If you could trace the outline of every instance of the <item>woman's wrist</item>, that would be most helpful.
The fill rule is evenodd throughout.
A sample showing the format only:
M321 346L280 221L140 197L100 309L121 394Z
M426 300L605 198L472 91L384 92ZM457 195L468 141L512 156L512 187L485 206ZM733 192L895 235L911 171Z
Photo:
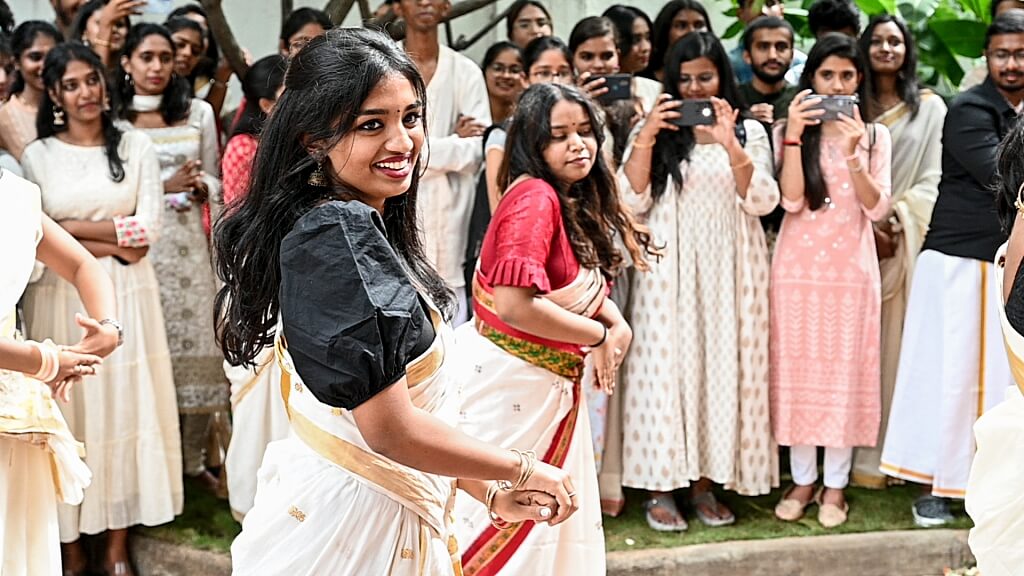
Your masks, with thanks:
M589 345L589 348L594 349L601 347L608 339L609 332L609 328L604 323L598 322L602 329L602 334L600 338L596 343Z

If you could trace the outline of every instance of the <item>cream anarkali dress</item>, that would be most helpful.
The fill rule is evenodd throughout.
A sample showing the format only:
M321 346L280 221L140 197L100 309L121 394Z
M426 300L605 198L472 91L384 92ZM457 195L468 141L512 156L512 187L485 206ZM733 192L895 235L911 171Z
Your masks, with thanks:
M259 474L255 505L245 516L242 532L231 546L234 575L422 576L459 576L457 545L449 527L456 480L413 470L373 452L360 434L351 411L326 405L307 390L280 335L274 353L282 371L278 391L283 397L291 427L288 437L268 445ZM407 366L406 380L413 405L447 422L454 422L455 415L446 362L453 343L451 328L432 310L436 338L430 348Z
M984 576L1020 576L1024 563L1024 456L1024 337L1008 321L1005 309L1005 302L1000 299L1000 316L1002 331L1011 370L1016 386L1008 389L1004 401L981 416L973 426L977 448L974 458L966 493L966 508L975 524L969 535L970 547L978 562L978 568ZM1002 293L1006 248L1005 244L997 253L995 263L996 283Z
M938 193L938 185L941 177L942 133L946 107L941 97L928 90L922 90L919 112L913 118L908 107L902 102L875 120L889 128L893 143L891 212L887 219L898 234L895 255L880 262L882 303L881 308L881 374L882 408L878 442L874 448L856 448L851 479L855 485L884 489L888 478L879 469L899 360L904 320L916 259L924 240Z
M19 372L0 370L0 489L0 574L11 576L60 575L61 569L57 507L58 500L71 505L81 503L84 488L90 483L91 473L81 459L82 445L74 439L52 396L48 386ZM16 328L16 305L27 285L35 263L36 247L42 236L40 193L38 187L5 171L0 173L0 196L5 207L0 213L0 243L3 247L2 274L0 278L0 338L21 339Z
M758 121L745 120L746 148L755 168L745 199L738 195L726 148L718 144L697 144L681 168L685 180L680 191L670 178L663 196L654 202L650 189L634 192L620 169L624 197L648 225L657 244L666 244L666 256L652 264L650 273L634 273L630 321L635 336L624 365L622 418L623 430L623 485L655 491L672 491L705 477L743 495L767 494L778 482L777 452L769 424L768 307L769 262L765 237L758 216L770 213L780 201L767 133Z
M93 534L140 524L155 525L170 522L184 505L177 405L156 277L148 257L127 266L110 257L97 259L113 281L117 298L117 318L124 326L124 343L103 362L102 370L73 389L71 402L61 408L75 437L85 442L87 462L95 476L80 506L60 506L61 541L72 542L82 533ZM157 160L148 136L132 131L123 133L119 152L124 161L125 178L119 183L111 180L105 148L74 146L53 137L35 141L26 148L22 160L27 177L41 186L43 211L53 219L115 220L120 245L147 246L158 240L162 191ZM48 269L38 281L30 286L23 301L28 335L36 340L51 338L58 342L76 342L81 336L81 328L75 323L74 314L84 309L75 288Z

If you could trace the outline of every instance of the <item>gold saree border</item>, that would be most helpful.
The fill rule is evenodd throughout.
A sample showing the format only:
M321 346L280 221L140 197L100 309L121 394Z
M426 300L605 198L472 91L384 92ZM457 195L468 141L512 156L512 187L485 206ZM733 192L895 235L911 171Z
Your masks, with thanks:
M444 504L432 495L428 486L419 479L403 470L394 463L361 448L322 429L304 415L291 409L289 402L292 385L292 376L284 359L284 343L279 338L275 344L275 351L282 370L281 393L292 428L298 437L322 457L349 472L420 507L433 519L441 519L441 525L429 527L440 535L443 531Z

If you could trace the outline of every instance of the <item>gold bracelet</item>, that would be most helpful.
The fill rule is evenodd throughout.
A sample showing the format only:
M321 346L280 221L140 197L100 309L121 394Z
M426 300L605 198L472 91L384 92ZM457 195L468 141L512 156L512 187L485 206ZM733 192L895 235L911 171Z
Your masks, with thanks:
M736 169L742 168L752 164L752 159L748 156L745 160L737 164L730 164L730 167L735 170Z
M113 46L109 41L98 38L89 39L89 44L94 44L101 47L110 48Z
M489 486L485 498L485 504L490 521L493 527L499 530L505 530L511 528L513 524L500 518L493 510L494 499L499 489L499 482L492 482Z
M656 144L656 140L655 140L648 144L641 144L638 139L633 142L633 148L638 149L648 149L653 148Z

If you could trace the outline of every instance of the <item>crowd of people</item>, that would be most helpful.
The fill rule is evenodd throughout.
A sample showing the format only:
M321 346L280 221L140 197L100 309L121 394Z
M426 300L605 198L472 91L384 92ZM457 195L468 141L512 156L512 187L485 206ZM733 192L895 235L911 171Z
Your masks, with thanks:
M923 492L908 512L921 527L951 522L951 501L965 498L978 527L971 545L1011 567L1004 513L971 495L1013 485L1012 474L998 474L998 428L1019 416L1023 313L1013 307L1022 245L1008 232L1018 217L1024 88L1024 3L995 0L984 42L985 65L951 101L919 83L916 40L898 15L864 17L850 0L816 0L807 12L815 43L802 53L782 2L740 0L741 41L728 51L699 0L668 0L654 17L621 3L559 31L542 1L518 0L507 10L507 39L488 47L480 65L440 42L449 0L394 0L380 7L405 23L401 42L370 29L334 27L325 12L301 7L283 21L278 52L249 61L237 110L225 108L231 71L198 4L176 8L163 23L133 22L145 0L52 1L56 22L20 21L0 1L0 188L8 201L0 231L12 250L0 291L0 451L8 464L0 483L0 573L131 574L129 527L167 523L182 512L185 478L226 497L243 530L231 549L238 574L604 574L603 516L622 513L626 488L641 490L650 529L683 533L692 519L716 528L737 522L719 494L766 495L791 476L773 513L780 521L797 522L815 505L819 524L832 529L848 521L847 487L919 483ZM80 536L106 534L100 557L91 558Z

